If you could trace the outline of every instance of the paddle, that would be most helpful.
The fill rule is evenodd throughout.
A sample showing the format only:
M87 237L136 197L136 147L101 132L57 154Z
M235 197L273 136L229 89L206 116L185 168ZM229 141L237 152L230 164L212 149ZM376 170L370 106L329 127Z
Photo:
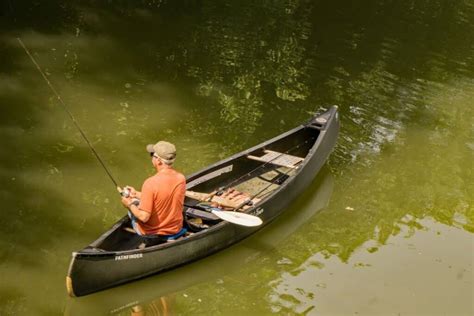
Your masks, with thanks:
M192 208L209 212L213 214L223 220L231 223L243 226L250 227L260 226L263 222L259 217L244 213L240 212L230 211L223 211L218 208L210 207L208 208L200 206L193 206L184 204L187 207Z

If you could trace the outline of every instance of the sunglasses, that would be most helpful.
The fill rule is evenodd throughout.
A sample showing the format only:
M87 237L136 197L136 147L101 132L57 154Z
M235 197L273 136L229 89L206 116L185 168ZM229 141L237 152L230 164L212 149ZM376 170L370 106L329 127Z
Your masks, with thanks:
M161 159L159 157L155 155L155 152L151 152L153 153L150 153L150 157L158 159Z

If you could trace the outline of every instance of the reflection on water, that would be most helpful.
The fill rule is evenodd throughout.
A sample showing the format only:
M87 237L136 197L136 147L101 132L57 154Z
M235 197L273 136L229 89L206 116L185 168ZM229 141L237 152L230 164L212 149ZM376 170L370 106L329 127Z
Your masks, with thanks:
M473 290L471 281L473 265L471 253L458 250L472 248L472 238L466 232L437 223L428 218L417 223L422 228L415 231L405 225L398 234L389 238L385 247L377 250L378 245L374 241L365 242L345 263L334 257L326 257L320 252L310 257L295 270L291 270L282 274L279 278L271 282L268 297L272 305L272 311L281 313L290 312L298 313L347 315L356 313L362 315L399 314L411 314L415 311L421 311L421 315L468 315L465 303L472 299ZM442 300L442 306L433 303L434 300ZM451 258L446 260L446 254Z
M159 297L144 304L136 304L129 308L126 308L122 311L117 311L113 310L109 314L127 316L125 315L136 316L165 316L176 315L173 312L173 301L174 301L172 296L163 297Z
M251 1L144 1L105 3L54 0L49 2L3 1L0 5L0 135L3 141L0 153L0 199L4 206L0 222L0 314L34 313L56 314L63 308L64 280L71 251L82 248L123 215L114 190L79 135L61 109L14 38L19 35L30 48L120 183L137 184L152 171L143 149L144 144L163 138L175 142L179 150L178 168L186 174L268 138L307 119L314 110L334 104L340 105L342 125L338 146L327 164L335 175L334 193L329 208L289 235L275 249L256 259L244 275L236 273L221 280L186 284L187 289L173 287L173 273L163 291L148 299L178 291L175 302L177 313L213 311L270 312L274 311L315 313L332 298L298 291L296 277L315 266L329 273L339 260L347 266L369 242L369 259L384 251L398 253L386 243L408 232L407 239L416 238L419 231L443 231L438 224L463 233L459 240L446 232L447 243L454 247L471 242L474 231L474 179L472 161L474 150L474 80L474 5L468 2L444 1L391 2L376 0L363 3L295 1L255 3ZM464 266L466 276L473 273L463 259L446 251L438 255L452 266ZM444 302L431 299L434 293L422 287L413 291L420 300L430 300L434 310ZM383 309L392 303L381 299L375 304L363 300L371 294L363 289L354 301ZM445 311L472 314L472 305L460 295L459 306ZM402 271L380 268L386 274L406 281ZM360 266L344 270L348 279L357 276ZM108 294L122 304L122 294ZM366 278L376 279L379 274L367 272ZM385 293L398 293L388 284ZM344 313L356 311L352 303ZM453 292L457 285L442 287ZM288 289L276 288L276 284L288 285ZM434 244L437 236L426 234ZM136 291L125 285L124 292ZM303 303L292 304L294 297Z

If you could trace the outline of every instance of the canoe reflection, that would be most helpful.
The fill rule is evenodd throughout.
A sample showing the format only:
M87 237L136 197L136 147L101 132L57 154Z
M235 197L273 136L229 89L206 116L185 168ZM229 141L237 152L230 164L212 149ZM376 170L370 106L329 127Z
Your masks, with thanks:
M316 213L326 207L332 193L334 182L333 177L328 168L323 167L317 177L306 191L290 205L284 213L273 222L251 237L225 250L204 259L164 273L135 282L83 297L75 298L69 298L66 306L65 315L87 315L91 314L136 315L169 315L171 310L173 293L180 291L200 283L218 280L231 272L235 272L243 263L250 264L257 258L278 247L278 245L311 219Z

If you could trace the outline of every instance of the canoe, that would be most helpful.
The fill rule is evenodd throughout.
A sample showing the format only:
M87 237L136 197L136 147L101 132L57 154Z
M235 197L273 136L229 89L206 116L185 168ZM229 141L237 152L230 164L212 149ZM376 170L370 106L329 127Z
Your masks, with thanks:
M274 221L256 234L252 235L237 244L214 255L172 270L121 286L82 297L78 299L67 300L65 308L64 316L87 315L125 315L129 314L132 307L138 305L144 307L151 301L160 301L162 297L171 297L176 293L199 284L219 282L229 276L239 275L243 270L242 263L255 267L256 273L262 268L259 264L266 257L273 254L278 247L295 233L306 227L316 220L317 213L326 208L329 203L334 187L334 179L328 167L324 166L315 179L307 189ZM173 306L169 306L172 311Z
M174 268L207 256L225 248L251 235L278 217L290 203L305 190L321 169L335 145L339 130L339 120L337 106L333 106L329 110L282 134L212 165L187 177L187 191L205 193L209 196L226 188L231 188L248 196L251 201L236 211L260 217L262 222L261 226L247 227L233 224L215 217L211 213L199 212L187 207L183 209L185 216L185 226L188 230L187 234L173 241L145 247L138 247L143 239L139 236L129 232L130 220L126 215L95 241L81 250L73 253L66 280L67 291L70 296L82 296ZM201 201L188 196L185 201L186 205L200 205Z

